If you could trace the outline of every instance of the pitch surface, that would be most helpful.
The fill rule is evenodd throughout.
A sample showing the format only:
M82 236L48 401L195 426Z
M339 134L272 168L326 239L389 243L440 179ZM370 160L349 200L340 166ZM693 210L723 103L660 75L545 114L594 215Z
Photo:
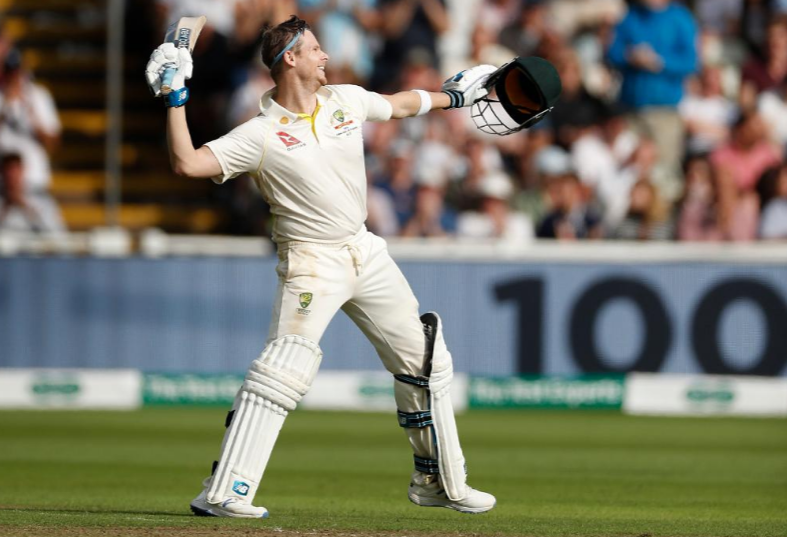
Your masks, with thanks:
M188 506L217 451L223 432L223 409L165 408L130 412L0 412L0 535L112 536L117 535L215 536L244 535L394 536L415 535L627 536L780 537L787 535L787 420L636 418L603 411L525 411L471 412L458 418L470 472L469 483L498 496L498 507L487 515L467 516L446 510L418 508L405 498L412 456L394 415L295 411L286 424L258 495L258 503L271 510L268 520L203 519L190 516Z

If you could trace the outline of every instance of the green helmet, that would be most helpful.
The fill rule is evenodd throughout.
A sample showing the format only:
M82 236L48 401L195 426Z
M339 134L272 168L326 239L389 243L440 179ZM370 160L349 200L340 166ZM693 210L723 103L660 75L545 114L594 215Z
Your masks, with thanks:
M508 135L534 125L543 119L554 107L560 96L562 89L560 78L554 66L547 60L537 57L518 57L504 65L491 74L485 84L491 95L493 91L498 100L487 97L473 104L471 108L471 115L478 129L491 134Z

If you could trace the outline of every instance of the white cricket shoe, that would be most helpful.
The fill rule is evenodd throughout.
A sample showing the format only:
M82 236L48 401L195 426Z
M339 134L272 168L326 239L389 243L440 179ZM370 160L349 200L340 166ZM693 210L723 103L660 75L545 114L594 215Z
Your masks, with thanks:
M456 500L452 500L448 498L445 491L437 480L431 483L423 485L411 482L408 492L408 496L411 502L417 505L427 507L444 507L465 513L476 514L485 512L490 510L496 505L496 499L493 495L474 489L470 486L466 486L466 493L462 499Z
M269 518L269 511L263 507L258 507L240 502L237 498L230 498L218 504L212 504L207 502L207 489L205 489L191 502L190 507L193 513L198 516L228 517L237 518Z

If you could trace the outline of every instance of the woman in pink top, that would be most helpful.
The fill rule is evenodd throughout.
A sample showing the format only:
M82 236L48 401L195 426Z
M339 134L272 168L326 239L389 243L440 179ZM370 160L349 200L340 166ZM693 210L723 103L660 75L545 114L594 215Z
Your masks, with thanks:
M753 112L743 113L734 125L730 141L712 153L711 160L717 180L717 185L721 223L725 235L731 240L752 240L756 239L759 214L759 205L755 191L758 180L764 171L781 162L781 156L775 147L769 142L765 125L760 116Z

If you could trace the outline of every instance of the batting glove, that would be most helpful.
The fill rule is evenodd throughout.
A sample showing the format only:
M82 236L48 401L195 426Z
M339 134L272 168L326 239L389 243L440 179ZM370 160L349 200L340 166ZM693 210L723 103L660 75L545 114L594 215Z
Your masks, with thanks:
M488 65L480 65L460 72L445 81L442 86L442 92L448 94L451 99L451 104L445 109L467 107L487 96L489 89L485 87L485 83L491 74L497 70L496 66Z
M165 96L165 103L169 106L180 106L188 100L188 90L185 86L185 81L191 78L193 71L193 61L188 48L178 48L172 43L164 43L154 50L148 63L145 72L147 83L155 97Z

